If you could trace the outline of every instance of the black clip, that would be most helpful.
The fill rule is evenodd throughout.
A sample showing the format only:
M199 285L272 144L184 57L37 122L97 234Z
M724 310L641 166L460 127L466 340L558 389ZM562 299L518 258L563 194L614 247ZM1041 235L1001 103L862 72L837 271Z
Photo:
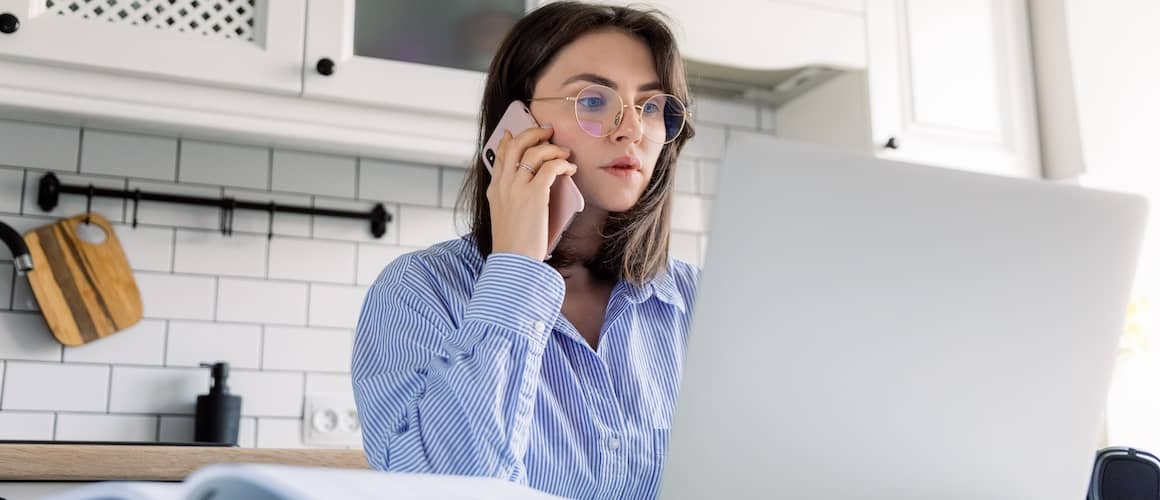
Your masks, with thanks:
M85 213L84 224L89 225L91 222L91 210L92 200L95 195L95 189L93 185L89 183L86 195L86 208Z
M138 226L138 212L139 204L141 197L141 192L139 188L134 191L133 202L134 202L132 220L132 227L135 228Z
M234 217L234 213L236 209L237 201L233 198L221 198L220 227L222 235L232 235L232 229Z
M268 240L273 238L273 231L274 217L276 209L275 201L270 201L268 205L269 216L268 221Z

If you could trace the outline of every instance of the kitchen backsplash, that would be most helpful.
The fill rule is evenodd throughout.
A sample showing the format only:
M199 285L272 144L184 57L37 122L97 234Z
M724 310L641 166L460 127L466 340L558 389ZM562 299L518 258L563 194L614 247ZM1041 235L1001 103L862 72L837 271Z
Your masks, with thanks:
M113 221L142 293L145 319L130 329L81 347L62 347L49 333L24 277L15 277L10 255L0 253L0 439L167 441L191 441L196 395L207 392L209 375L198 362L222 360L231 363L230 389L244 398L239 444L247 447L300 448L305 394L351 392L349 366L353 332L365 290L385 265L400 254L462 234L452 208L465 171L457 166L408 164L377 158L364 158L5 120L0 114L0 220L23 232L85 210L85 196L62 195L58 208L47 214L36 205L37 182L47 172L55 172L64 183L254 200L360 210L382 201L394 218L383 239L373 239L365 221L278 214L269 240L267 213L241 210L236 213L231 237L220 234L218 209L141 201L137 228L132 228L132 202L95 197L91 208ZM755 105L705 98L697 106L698 135L687 148L679 166L672 251L679 258L700 264L705 245L707 217L727 133L732 129L772 131L774 113Z

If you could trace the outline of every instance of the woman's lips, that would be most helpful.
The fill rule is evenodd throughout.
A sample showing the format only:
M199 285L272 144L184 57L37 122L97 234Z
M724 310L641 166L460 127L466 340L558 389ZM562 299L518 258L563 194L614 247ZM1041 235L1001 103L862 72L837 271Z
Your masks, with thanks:
M639 170L635 168L624 166L619 167L602 167L601 170L615 176L626 179L631 177L639 172Z

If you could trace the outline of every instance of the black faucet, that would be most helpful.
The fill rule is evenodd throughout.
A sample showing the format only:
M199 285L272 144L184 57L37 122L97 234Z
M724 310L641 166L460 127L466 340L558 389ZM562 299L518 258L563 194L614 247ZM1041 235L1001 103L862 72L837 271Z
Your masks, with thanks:
M6 224L0 221L0 237L13 255L17 274L22 275L33 269L33 263L27 246L21 235L15 230Z

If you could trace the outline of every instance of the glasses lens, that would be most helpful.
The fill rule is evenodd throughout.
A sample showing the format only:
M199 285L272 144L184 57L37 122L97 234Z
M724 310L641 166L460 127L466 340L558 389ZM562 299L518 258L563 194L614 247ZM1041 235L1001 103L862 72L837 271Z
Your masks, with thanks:
M686 113L685 106L679 98L670 94L659 94L648 99L642 107L641 113L644 124L644 132L646 139L659 143L666 143L675 139L683 129Z
M595 85L586 88L580 92L575 103L577 120L580 127L590 135L598 137L603 137L612 133L617 127L617 116L622 107L622 103L619 96L611 88Z

